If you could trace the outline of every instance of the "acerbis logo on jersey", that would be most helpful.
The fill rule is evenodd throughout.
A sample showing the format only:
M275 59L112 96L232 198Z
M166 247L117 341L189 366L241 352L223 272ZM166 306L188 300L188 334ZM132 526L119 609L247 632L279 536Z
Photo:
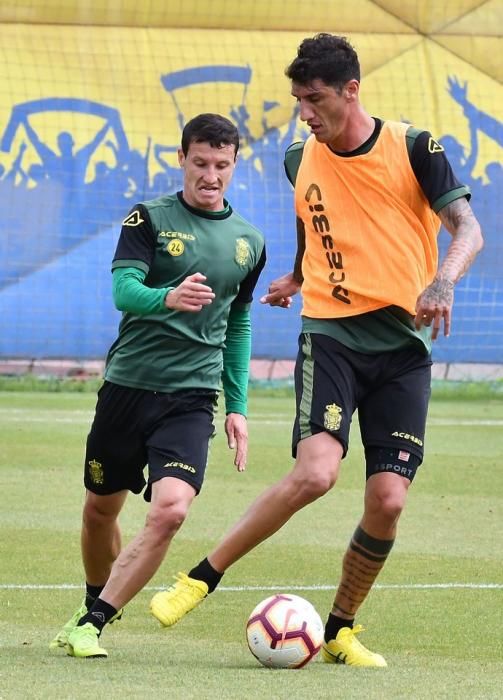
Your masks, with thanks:
M197 239L193 234L174 231L160 231L157 235L158 242L164 244L164 239L170 239L164 250L174 257L177 257L183 254L185 250L185 243L182 241L193 241Z
M139 225L145 221L142 219L138 210L135 210L127 216L122 223L123 226L129 226L134 227Z
M309 187L305 195L305 201L309 203L309 210L312 214L311 223L314 231L320 235L329 269L328 280L332 288L331 294L333 298L346 304L352 304L348 289L341 287L346 277L344 266L342 253L336 249L335 241L330 232L331 226L323 201L321 189L316 183L312 183Z
M428 149L429 153L434 154L434 153L443 152L444 150L443 146L433 139L433 137L430 137L428 143Z
M181 232L173 231L162 231L158 233L158 238L177 238L185 240L192 241L196 239L196 238L193 234Z

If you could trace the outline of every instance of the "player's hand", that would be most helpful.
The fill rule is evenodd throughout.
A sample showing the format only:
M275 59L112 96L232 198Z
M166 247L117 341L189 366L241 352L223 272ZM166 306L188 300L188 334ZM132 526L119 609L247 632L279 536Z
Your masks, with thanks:
M229 449L235 449L234 464L240 473L246 469L248 446L248 429L246 417L237 413L229 413L226 418L224 427L227 437Z
M416 305L415 327L419 330L423 326L432 326L432 339L435 340L438 336L442 323L444 324L444 335L449 337L451 325L451 312L453 303L454 291L454 283L449 280L441 278L435 278L431 284L426 288L418 298Z
M203 283L207 277L199 272L189 276L179 285L168 293L165 298L165 306L170 309L181 311L198 313L204 306L211 304L215 296L211 288Z
M262 304L268 304L271 306L278 306L284 308L289 308L292 303L292 297L300 290L301 284L295 280L292 273L288 273L270 283L267 293L259 299Z

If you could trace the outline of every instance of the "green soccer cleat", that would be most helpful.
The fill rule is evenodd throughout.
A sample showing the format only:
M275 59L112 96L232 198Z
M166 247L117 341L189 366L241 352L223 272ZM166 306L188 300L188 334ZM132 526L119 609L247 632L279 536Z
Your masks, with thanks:
M91 658L108 657L108 652L99 646L99 630L91 623L87 623L81 626L77 626L68 634L67 652L69 656L80 658Z
M68 641L68 637L70 633L76 626L81 617L87 613L87 608L85 604L85 598L78 609L62 628L50 643L49 647L52 649L61 648L66 648Z
M189 577L186 573L179 572L176 577L176 583L167 590L155 594L152 599L150 605L151 612L159 621L163 626L168 627L174 625L185 615L197 606L208 595L208 585L202 581Z
M363 667L386 667L387 663L381 655L372 652L360 643L355 636L364 630L363 625L356 625L354 628L344 627L340 629L335 639L325 642L322 647L321 654L323 661L327 663L332 663Z
M49 644L50 649L66 648L68 643L68 637L72 630L76 628L79 621L88 611L84 599L78 609ZM110 624L117 620L121 619L123 613L123 609L120 609L112 618L109 623Z

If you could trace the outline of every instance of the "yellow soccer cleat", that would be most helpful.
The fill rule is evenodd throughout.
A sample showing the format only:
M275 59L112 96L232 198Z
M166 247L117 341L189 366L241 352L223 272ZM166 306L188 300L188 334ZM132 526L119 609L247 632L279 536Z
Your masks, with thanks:
M78 622L88 611L84 600L76 611L50 643L49 647L52 649L61 648L66 648L68 641L68 637L71 631L77 626Z
M67 650L68 655L79 658L91 658L108 657L108 652L99 646L99 630L90 623L83 624L85 625L75 627L70 633L68 637Z
M196 607L208 594L208 585L202 581L189 577L186 573L179 572L176 576L176 583L167 590L155 594L152 599L150 605L150 609L153 616L157 618L162 625L166 627L172 626L182 619L185 615Z
M80 606L49 644L49 649L67 648L69 634L77 627L79 620L88 612L84 599ZM120 609L111 619L109 622L111 625L114 621L122 619L123 609Z
M356 625L354 628L344 627L339 630L336 639L325 642L322 647L321 654L323 661L327 663L332 663L363 667L386 667L387 664L384 658L380 655L370 651L355 637L365 629L362 625Z

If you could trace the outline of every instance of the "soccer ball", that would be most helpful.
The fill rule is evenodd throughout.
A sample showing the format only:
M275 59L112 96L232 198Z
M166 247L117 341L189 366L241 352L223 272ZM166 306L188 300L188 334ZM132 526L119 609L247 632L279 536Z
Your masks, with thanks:
M316 656L323 641L324 627L319 615L311 603L299 596L290 594L276 594L260 602L253 610L248 620L246 629L247 641L251 652L263 666L274 668L299 668L304 666Z

